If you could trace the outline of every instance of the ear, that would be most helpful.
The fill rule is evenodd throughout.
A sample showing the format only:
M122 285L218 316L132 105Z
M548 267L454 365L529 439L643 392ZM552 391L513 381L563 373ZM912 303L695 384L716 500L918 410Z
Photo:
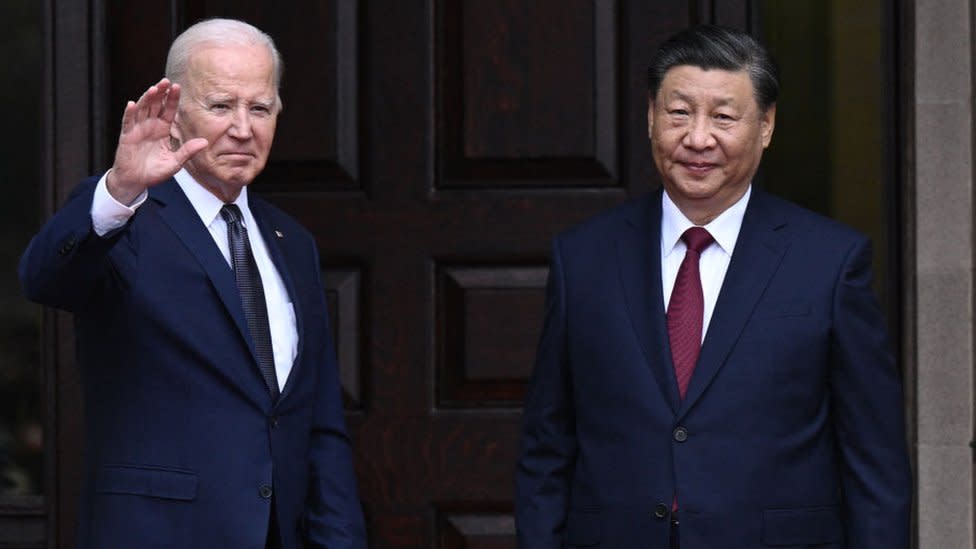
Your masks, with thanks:
M764 113L761 114L760 122L761 128L760 127L763 146L764 149L769 146L773 133L775 124L776 104L774 103L767 108Z
M654 114L654 98L649 96L648 101L647 120L648 136L651 140L653 134Z

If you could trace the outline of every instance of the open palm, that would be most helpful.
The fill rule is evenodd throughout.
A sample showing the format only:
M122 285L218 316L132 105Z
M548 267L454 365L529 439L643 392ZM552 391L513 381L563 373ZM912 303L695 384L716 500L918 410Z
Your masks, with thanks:
M206 147L208 143L206 139L200 138L191 139L174 150L171 144L171 128L179 105L180 86L165 79L147 89L137 102L127 102L123 117L122 127L113 167L106 182L110 193L122 203L130 203L146 189L166 180L176 173L190 157Z

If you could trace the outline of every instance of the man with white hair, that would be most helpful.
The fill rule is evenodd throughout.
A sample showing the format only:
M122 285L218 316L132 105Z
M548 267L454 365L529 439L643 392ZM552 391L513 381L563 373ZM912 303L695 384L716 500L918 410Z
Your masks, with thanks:
M363 548L366 543L315 240L298 222L246 190L266 164L282 104L278 92L283 64L271 38L250 24L215 18L191 26L174 41L167 60L166 76L125 109L114 165L106 174L83 181L32 241L20 263L21 282L31 300L74 313L86 408L86 463L77 544L81 549L144 548Z

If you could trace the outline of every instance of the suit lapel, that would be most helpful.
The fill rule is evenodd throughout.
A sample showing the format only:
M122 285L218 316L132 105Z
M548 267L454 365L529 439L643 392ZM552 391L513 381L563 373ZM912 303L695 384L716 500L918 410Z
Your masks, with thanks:
M294 310L298 340L298 346L295 359L278 402L287 396L300 367L305 338L304 333L302 304L299 299L293 273L298 272L294 258L299 256L302 251L295 248L299 241L294 235L289 235L273 224L273 216L269 214L267 204L252 193L249 197L249 207L258 225L259 230L271 257L284 283Z
M172 179L150 190L150 197L163 206L157 210L161 219L165 222L183 243L205 271L221 301L232 319L240 336L249 348L256 368L257 362L248 332L242 304L233 272L216 245L210 232L204 225L175 180ZM229 367L225 369L258 403L265 404L269 395L263 383L259 386L249 382L242 375L245 369L237 367ZM253 387L264 390L262 394L249 390Z
M617 256L623 290L628 311L634 330L661 391L673 412L678 408L679 397L671 359L665 319L661 272L660 245L661 210L661 192L657 191L644 200L640 207L633 210L617 243Z
M780 264L789 244L781 228L786 225L786 220L769 207L769 202L762 192L754 187L732 258L727 271L689 388L678 415L683 416L703 394L727 358L754 309Z

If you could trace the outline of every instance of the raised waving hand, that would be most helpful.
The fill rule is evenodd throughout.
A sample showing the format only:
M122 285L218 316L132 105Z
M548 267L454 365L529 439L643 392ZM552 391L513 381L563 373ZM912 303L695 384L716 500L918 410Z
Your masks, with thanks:
M208 146L207 140L203 138L191 139L179 146L171 140L171 130L179 104L180 86L164 78L156 84L148 88L136 102L129 101L125 108L119 140L112 169L109 173L106 182L108 190L115 199L124 204L130 204L146 189L166 180L179 171L187 159Z

